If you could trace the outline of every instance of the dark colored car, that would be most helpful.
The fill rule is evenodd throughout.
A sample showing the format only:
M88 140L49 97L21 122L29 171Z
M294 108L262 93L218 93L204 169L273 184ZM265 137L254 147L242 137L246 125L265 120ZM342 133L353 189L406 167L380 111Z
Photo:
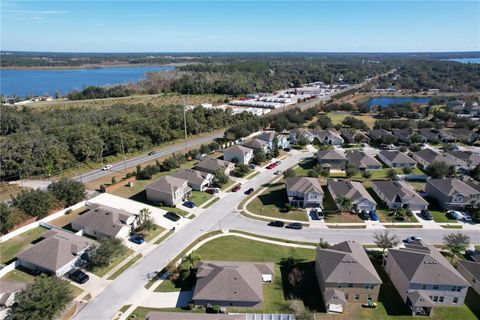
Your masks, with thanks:
M135 234L134 234L130 236L130 241L137 244L142 244L145 240L143 236Z
M466 250L465 253L465 257L469 260L477 262L480 262L480 251L478 250Z
M432 220L433 218L432 213L431 215L430 211L426 210L422 210L420 216L425 220Z
M280 221L272 221L268 223L268 226L277 227L284 227L284 222Z
M370 211L369 214L371 220L374 221L378 221L379 219L375 212L374 211Z
M285 150L283 151L288 152L292 150L290 149L292 148L288 147L283 149Z
M89 276L85 273L82 271L78 269L73 269L68 273L68 277L73 281L79 284L82 284L88 281L89 280Z
M181 217L177 214L173 212L168 212L163 216L166 218L172 221L176 221L180 220Z
M250 188L244 192L246 195L249 195L254 192L254 188Z
M303 228L303 225L300 223L291 223L287 225L286 228L299 230Z
M184 206L190 208L194 208L195 206L195 204L191 201L187 201L183 203Z
M365 211L361 211L359 214L359 217L363 220L369 220L370 218L369 214L367 214L369 213Z
M281 163L281 161L279 160L275 162L276 165L280 165Z
M234 187L233 187L231 191L234 192L236 192L240 190L242 188L240 187L242 186L238 185Z

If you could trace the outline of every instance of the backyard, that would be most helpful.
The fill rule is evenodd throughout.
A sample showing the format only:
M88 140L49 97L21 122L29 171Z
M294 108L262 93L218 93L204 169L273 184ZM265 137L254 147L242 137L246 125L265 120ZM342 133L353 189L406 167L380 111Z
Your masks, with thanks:
M31 246L32 242L40 238L41 235L48 231L48 229L41 227L37 227L35 228L16 236L13 238L4 242L0 246L0 263L5 264L14 259L17 254Z
M49 223L58 227L63 228L70 230L72 230L71 229L70 225L72 220L76 219L79 216L88 211L88 208L84 206L84 207L79 208L70 212L70 213L64 215L50 222Z
M294 208L287 213L286 204L289 202L286 194L284 181L283 179L275 183L270 184L264 192L254 197L252 201L247 205L247 209L251 212L260 215L276 218L293 220L308 221L307 215L305 211L300 209Z

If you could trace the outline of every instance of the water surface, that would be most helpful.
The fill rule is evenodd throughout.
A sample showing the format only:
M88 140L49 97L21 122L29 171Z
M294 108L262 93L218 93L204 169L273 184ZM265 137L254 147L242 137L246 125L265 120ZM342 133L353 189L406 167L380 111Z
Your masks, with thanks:
M409 103L422 104L426 104L431 101L431 97L377 97L375 98L371 98L366 102L368 107L376 106L380 106L382 108L386 107L391 104L404 104Z

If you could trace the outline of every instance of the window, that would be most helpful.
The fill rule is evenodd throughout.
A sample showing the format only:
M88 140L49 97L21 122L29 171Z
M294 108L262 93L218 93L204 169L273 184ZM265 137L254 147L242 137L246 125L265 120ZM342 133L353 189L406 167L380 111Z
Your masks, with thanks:
M458 286L456 288L457 293L458 291L459 293L462 289L462 287Z
M442 303L444 302L444 297L442 296L439 297L439 302Z
M438 302L438 296L433 296L433 300L432 298L433 302Z
M349 298L349 294L345 294L345 299L348 300Z
M452 202L463 202L463 196L461 195L454 195L456 196L452 196Z
M374 284L365 284L364 288L365 286L365 289L374 289Z
M422 287L422 288L424 291L427 287L427 285L423 284Z
M352 283L348 283L348 288L354 287L353 286L353 284Z
M342 288L342 284L340 283L338 283L337 286L337 288Z
M458 297L454 297L453 300L453 304L457 304L458 302Z
M356 294L354 298L356 300L354 301L358 301L360 297L359 294Z
M432 287L433 290L438 290L439 288L439 286L437 285L433 285L433 289Z

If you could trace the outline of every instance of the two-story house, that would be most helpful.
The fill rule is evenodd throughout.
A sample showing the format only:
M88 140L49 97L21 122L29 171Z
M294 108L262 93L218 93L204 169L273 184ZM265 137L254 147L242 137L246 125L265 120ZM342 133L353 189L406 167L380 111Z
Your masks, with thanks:
M364 172L362 171L378 170L383 168L383 166L378 160L362 151L354 150L356 151L348 152L347 151L346 156L348 163L351 163L357 166L358 170Z
M328 189L330 193L338 208L342 209L340 203L337 203L337 199L340 197L346 197L350 199L352 203L352 211L374 211L377 203L375 201L362 184L362 183L356 181L342 180L338 180L328 179Z
M413 159L411 158L407 155L399 151L391 151L381 150L378 155L379 159L385 163L388 166L392 168L404 168L406 167L413 168L416 166L417 162Z
M480 186L470 182L465 182L456 178L447 178L443 179L427 179L425 192L431 197L436 199L441 207L446 210L454 210L463 209L468 205L480 203Z
M255 154L261 151L266 152L264 153L268 152L269 148L269 146L268 142L265 141L260 139L255 138L251 140L244 143L242 146L245 147L252 149L253 149L254 153Z
M316 137L321 144L328 145L336 145L338 146L343 144L344 140L337 131L328 129L326 130L315 130L314 134L315 133Z
M278 149L283 149L289 147L289 143L288 138L286 135L280 134L275 133L277 132L271 131L265 131L256 138L258 139L267 142L268 146L269 149L280 148Z
M186 168L180 169L175 172L171 176L186 180L188 181L188 186L194 190L198 191L202 191L206 189L212 182L214 176L213 174L197 170Z
M146 194L147 200L155 202L161 202L166 205L171 206L176 206L190 197L192 189L188 185L188 181L184 179L179 178L170 176L164 176L146 186Z
M304 177L287 177L285 185L288 198L290 204L294 206L303 208L322 207L323 203L323 197L324 193L318 179L314 178Z
M331 169L338 170L345 170L346 162L347 164L347 159L343 152L336 150L322 150L317 152L317 160L320 165Z
M435 150L428 148L416 152L412 155L413 159L415 160L425 168L429 167L433 162L442 162L450 166L454 166L456 168L460 167L466 164L462 161L458 161L452 156L448 154L445 155L441 154Z
M332 313L342 313L345 305L348 303L364 303L377 301L382 281L366 253L364 248L360 244L353 241L345 241L334 245L327 249L318 248L316 257L315 268L317 279L327 312Z
M253 149L248 148L240 145L235 145L223 151L223 160L231 162L243 164L247 164L252 160L253 156Z
M435 247L425 244L420 241L416 241L411 244L406 244L405 248L395 249L390 249L385 259L385 270L402 299L410 308L413 316L418 315L431 315L433 309L437 306L462 306L469 286L469 284L452 265L443 256Z
M415 212L427 209L429 203L424 199L405 181L373 181L372 186L373 191L377 194L380 199L385 202L387 206L391 209L405 208Z
M289 141L292 143L297 143L298 139L305 139L308 143L312 143L315 138L315 134L310 130L303 128L298 128L294 129L289 130Z

